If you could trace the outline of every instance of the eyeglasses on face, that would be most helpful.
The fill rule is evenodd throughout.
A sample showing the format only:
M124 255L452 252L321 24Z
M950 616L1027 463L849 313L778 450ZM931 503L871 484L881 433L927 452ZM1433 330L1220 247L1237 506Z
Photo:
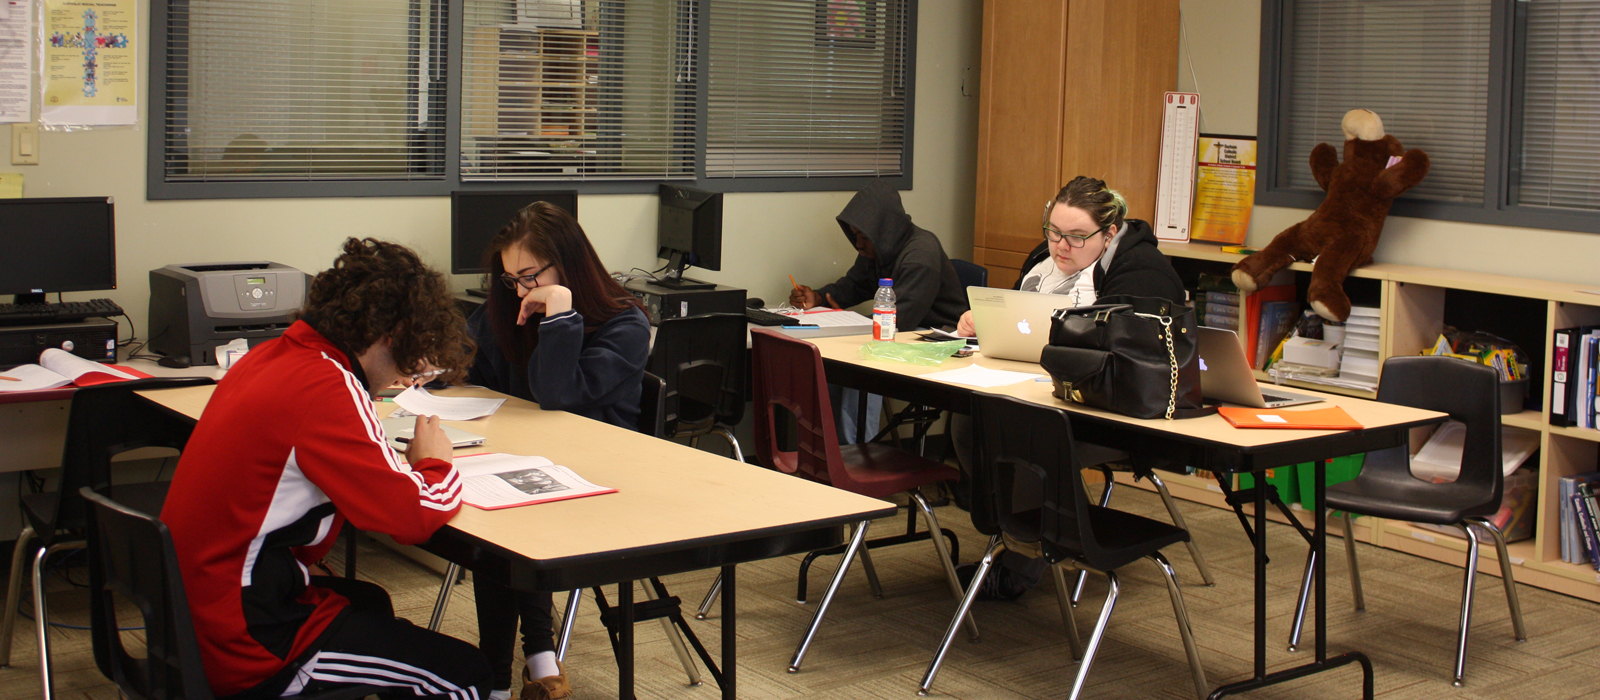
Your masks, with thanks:
M1046 223L1042 226L1046 239L1052 243L1058 243L1065 240L1071 248L1083 248L1090 238L1108 229L1110 225L1104 226L1092 232L1085 234L1077 232L1063 232Z
M515 289L518 284L526 289L532 290L540 286L538 279L542 274L553 266L555 262L551 262L530 275L525 275L519 276L508 273L503 273L500 278L508 288Z

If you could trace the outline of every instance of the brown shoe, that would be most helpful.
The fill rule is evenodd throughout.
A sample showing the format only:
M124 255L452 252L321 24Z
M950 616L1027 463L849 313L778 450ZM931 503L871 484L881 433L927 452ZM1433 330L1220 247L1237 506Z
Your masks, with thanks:
M520 692L520 700L557 700L570 697L573 693L564 669L564 665L558 660L559 674L538 679L532 679L529 674L529 670L525 665L522 675L524 683Z

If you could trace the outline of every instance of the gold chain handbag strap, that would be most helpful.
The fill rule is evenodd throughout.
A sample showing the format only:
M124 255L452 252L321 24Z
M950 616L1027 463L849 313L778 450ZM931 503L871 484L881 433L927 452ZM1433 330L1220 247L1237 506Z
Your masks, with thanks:
M1173 420L1175 409L1175 403L1178 385L1179 369L1175 353L1173 337L1170 329L1172 318L1168 316L1159 316L1147 314L1137 314L1137 315L1155 319L1161 323L1166 347L1169 357L1170 375L1169 402L1164 416L1166 420Z

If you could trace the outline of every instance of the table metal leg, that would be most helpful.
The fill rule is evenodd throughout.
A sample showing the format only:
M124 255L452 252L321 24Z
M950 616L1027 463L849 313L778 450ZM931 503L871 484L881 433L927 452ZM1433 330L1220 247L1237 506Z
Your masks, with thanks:
M722 668L721 687L723 700L735 700L737 696L737 670L736 597L737 588L734 565L726 565L721 569L722 591Z
M618 584L618 600L617 611L619 618L617 657L619 672L619 700L634 700L634 626L633 581L626 581Z

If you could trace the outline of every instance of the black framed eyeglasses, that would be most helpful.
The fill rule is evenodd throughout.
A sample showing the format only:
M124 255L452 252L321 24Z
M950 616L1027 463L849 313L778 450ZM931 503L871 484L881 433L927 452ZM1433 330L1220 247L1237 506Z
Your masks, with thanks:
M531 290L539 287L538 277L553 266L555 262L551 262L530 275L517 276L509 273L502 273L501 279L505 285L509 288L515 289L517 285L521 285L523 288Z
M1042 226L1046 239L1052 243L1058 243L1065 239L1071 248L1083 248L1090 238L1108 229L1110 225L1104 226L1087 234L1078 234L1062 232L1047 223Z

